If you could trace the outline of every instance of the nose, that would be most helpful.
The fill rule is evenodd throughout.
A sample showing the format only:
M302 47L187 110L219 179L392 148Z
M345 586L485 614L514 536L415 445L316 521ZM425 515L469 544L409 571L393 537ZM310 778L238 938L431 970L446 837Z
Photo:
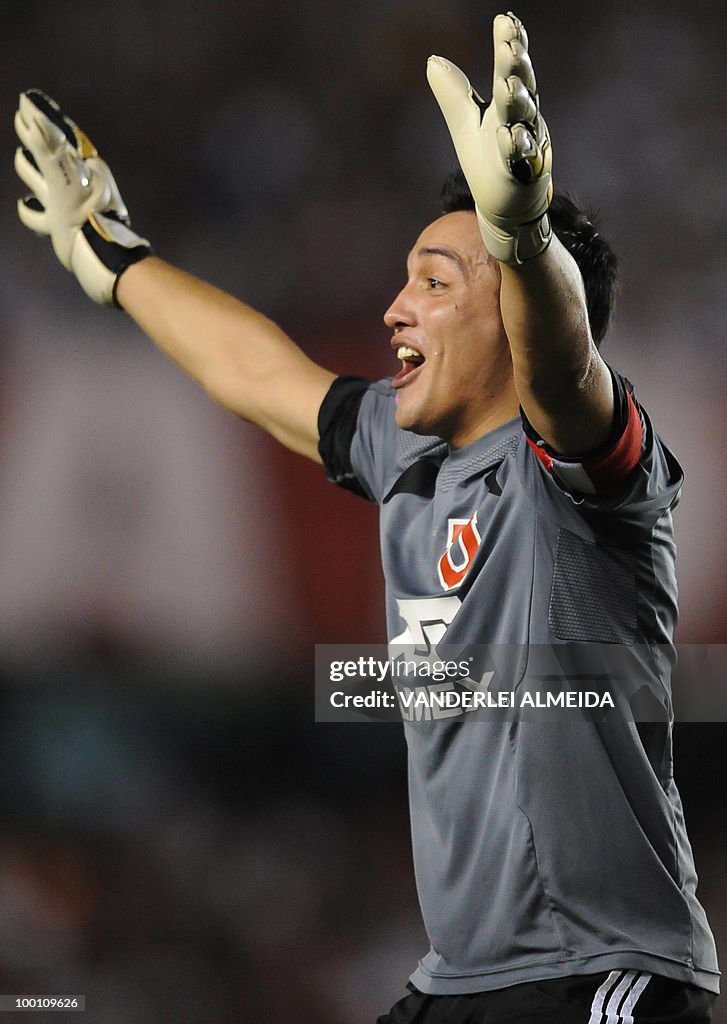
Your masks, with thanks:
M409 282L401 290L393 301L384 315L384 321L387 327L394 330L407 326L412 326L416 320L416 315L414 305L411 299Z

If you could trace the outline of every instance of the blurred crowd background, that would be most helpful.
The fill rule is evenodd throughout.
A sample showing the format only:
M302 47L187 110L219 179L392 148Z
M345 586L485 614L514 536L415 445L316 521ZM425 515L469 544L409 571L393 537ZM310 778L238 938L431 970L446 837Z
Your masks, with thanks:
M46 4L38 0L5 0L0 8L3 271L0 282L0 992L86 992L88 1022L369 1024L398 997L425 944L413 886L406 806L404 748L398 726L314 724L312 663L315 643L382 642L384 618L374 508L326 484L322 474L216 407L151 347L122 313L94 308L42 243L16 221L12 121L19 89L45 88L84 127L111 165L137 228L159 254L231 291L275 318L312 356L336 371L382 376L394 371L382 314L403 281L405 256L421 227L437 215L438 190L455 157L423 72L428 54L442 53L461 65L486 96L491 72L490 22L498 7L480 0L279 0ZM628 376L687 471L687 487L677 516L683 644L727 641L724 445L725 413L727 96L723 72L727 11L714 0L542 4L521 0L543 104L554 142L556 186L589 204L622 260L622 284L616 321L603 352ZM726 727L716 723L677 727L677 769L701 879L700 892L722 946L727 938Z

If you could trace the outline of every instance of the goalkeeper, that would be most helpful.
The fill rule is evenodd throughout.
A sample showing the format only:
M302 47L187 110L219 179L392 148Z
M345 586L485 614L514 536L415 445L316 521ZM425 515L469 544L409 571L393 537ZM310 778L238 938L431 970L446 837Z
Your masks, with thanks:
M649 730L626 722L484 723L465 729L458 717L406 724L414 862L421 906L431 946L412 974L408 992L379 1023L550 1022L554 1024L694 1024L710 1020L718 973L713 939L695 893L696 878L672 770L669 665L676 606L672 517L683 475L626 380L604 362L597 348L608 324L615 278L614 256L582 212L552 191L550 139L540 109L525 29L513 14L495 18L493 100L486 108L459 69L440 57L431 57L427 72L463 168L444 187L444 214L425 227L408 256L408 280L385 314L399 368L389 381L335 376L311 362L278 326L253 309L160 260L133 230L112 175L87 137L40 91L20 96L16 169L33 194L18 204L22 223L51 240L56 255L95 301L124 308L157 345L218 402L324 467L332 480L379 504L390 641L406 644L597 644L642 646L654 654L643 671L665 715Z

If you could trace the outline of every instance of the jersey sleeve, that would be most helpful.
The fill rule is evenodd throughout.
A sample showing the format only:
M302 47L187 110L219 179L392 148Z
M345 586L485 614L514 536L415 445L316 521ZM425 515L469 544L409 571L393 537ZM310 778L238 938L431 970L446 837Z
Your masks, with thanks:
M677 504L683 481L683 472L677 460L655 431L648 415L638 401L628 380L611 369L614 391L614 431L606 444L597 451L577 459L565 459L552 450L536 433L523 413L522 418L527 444L523 446L521 472L528 485L542 495L556 488L585 514L614 516L636 528L650 528L663 513Z
M614 422L610 437L598 450L572 460L560 456L539 437L521 408L521 420L528 444L549 473L568 491L582 495L605 495L615 492L622 486L638 463L643 445L643 424L628 382L610 369L613 384Z
M361 377L343 376L335 379L322 403L318 416L319 450L329 481L371 501L382 502L396 457L398 432L395 421L394 391L387 381L373 382Z

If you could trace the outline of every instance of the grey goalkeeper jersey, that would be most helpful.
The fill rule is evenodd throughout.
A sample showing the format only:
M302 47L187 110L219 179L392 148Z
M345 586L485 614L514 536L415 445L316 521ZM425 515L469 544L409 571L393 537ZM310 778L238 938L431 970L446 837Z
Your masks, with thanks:
M682 472L639 408L644 442L639 463L614 498L598 499L569 494L551 475L528 444L519 421L511 421L458 451L437 438L417 436L396 427L394 393L389 383L340 378L332 386L320 413L321 452L330 478L379 503L382 559L386 582L389 640L426 649L514 644L531 653L557 645L602 645L643 652L641 670L664 715L646 728L622 716L554 721L467 721L466 715L404 723L408 748L411 825L417 889L431 947L412 975L413 984L426 993L467 993L562 976L633 967L718 991L718 972L713 939L695 893L696 875L672 772L669 669L676 600L671 512L681 489ZM511 687L523 686L536 671L527 656Z

